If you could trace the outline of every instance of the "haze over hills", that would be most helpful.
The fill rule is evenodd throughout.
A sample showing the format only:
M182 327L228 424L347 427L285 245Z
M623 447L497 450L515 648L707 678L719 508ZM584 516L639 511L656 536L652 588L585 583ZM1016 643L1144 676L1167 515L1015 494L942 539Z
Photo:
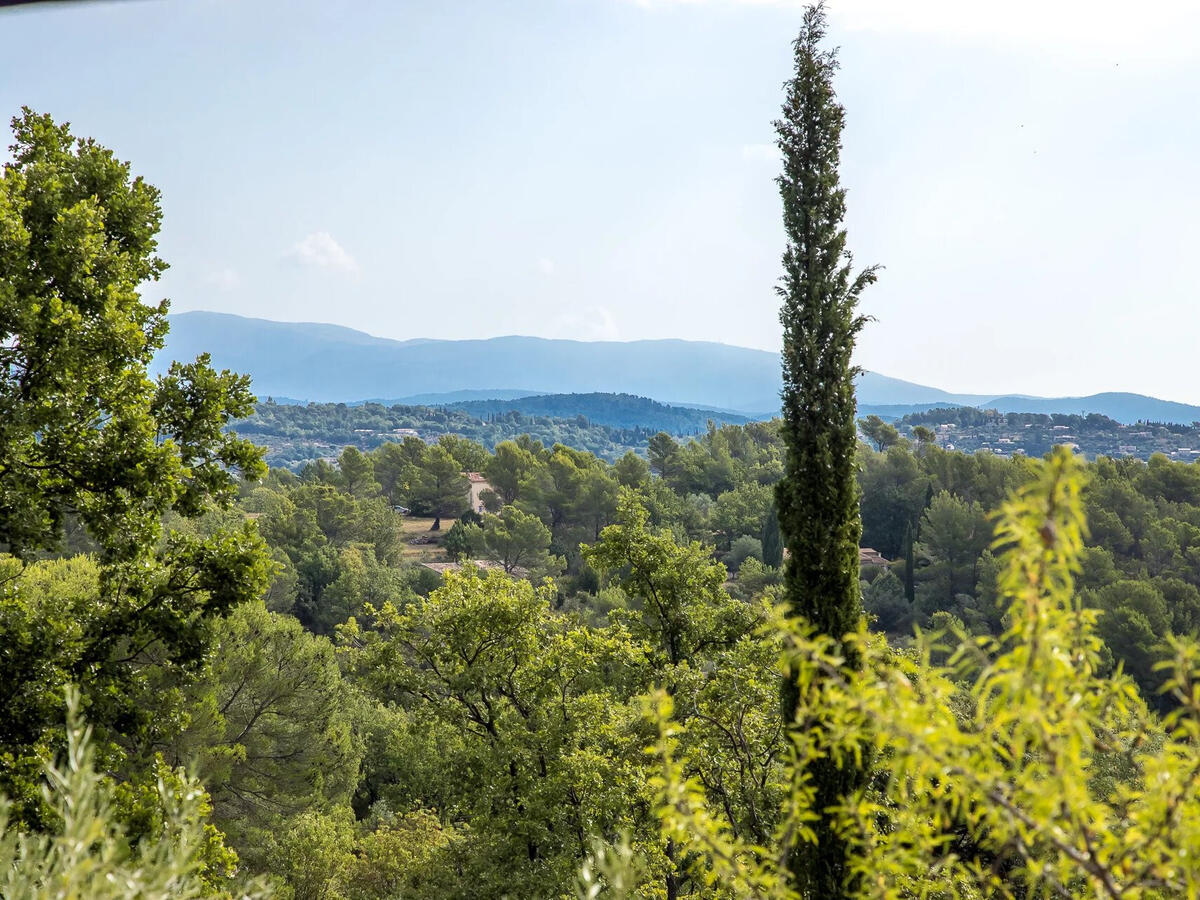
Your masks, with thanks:
M191 359L202 352L211 352L214 365L252 374L257 395L325 402L356 402L368 399L429 405L552 394L626 393L670 404L727 411L761 419L776 414L781 383L778 354L716 343L675 340L605 341L587 342L514 336L477 340L389 340L337 325L281 322L200 311L171 315L167 346L154 363L157 372L171 359ZM894 417L938 406L967 405L1009 412L1101 413L1123 423L1144 420L1189 423L1200 419L1200 407L1133 394L1107 393L1088 397L1060 398L958 394L866 371L857 383L860 413Z
M498 389L534 394L608 392L628 393L683 405L703 404L741 411L769 412L778 407L779 377L776 354L724 345L674 340L623 342L584 342L512 336L481 340L448 341L440 340L394 341L335 326L272 322L223 314L196 312L172 316L166 356L190 359L200 352L211 351L216 365L250 373L259 396L279 395L314 401L351 401L369 398L406 398L420 394Z

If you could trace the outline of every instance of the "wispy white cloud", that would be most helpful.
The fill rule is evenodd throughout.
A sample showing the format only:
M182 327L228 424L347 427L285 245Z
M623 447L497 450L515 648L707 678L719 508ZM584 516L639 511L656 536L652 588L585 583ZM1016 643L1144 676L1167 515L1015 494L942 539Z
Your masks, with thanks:
M224 267L209 272L203 279L204 283L223 293L228 293L237 289L241 284L241 279L239 275L233 268Z
M572 312L565 313L556 318L552 326L552 336L567 339L592 341L620 339L620 330L612 313L606 306L591 306Z
M537 267L539 272L543 275L548 277L554 274L555 270L555 263L550 259L546 257L542 257L537 260Z
M1193 0L1142 0L1135 12L1126 0L904 0L828 0L827 6L833 24L851 30L925 34L952 40L1036 47L1058 55L1150 59L1200 54L1200 4ZM685 5L755 6L800 9L807 0L631 0L637 5L650 8Z
M357 262L328 232L320 231L308 235L290 248L284 256L300 265L357 274L360 270Z

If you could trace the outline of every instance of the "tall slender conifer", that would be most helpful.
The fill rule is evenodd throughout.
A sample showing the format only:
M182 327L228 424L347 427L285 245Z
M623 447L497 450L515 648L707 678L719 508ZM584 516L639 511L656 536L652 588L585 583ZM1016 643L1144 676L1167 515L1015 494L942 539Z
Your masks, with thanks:
M782 565L783 555L783 540L776 505L772 503L765 521L762 536L762 557L764 564L773 568L778 568Z
M857 628L861 615L858 554L861 531L858 488L855 472L856 435L853 351L856 336L867 320L857 310L858 296L875 278L875 267L854 273L843 224L846 195L837 178L844 113L835 96L836 51L821 48L826 31L825 7L820 3L806 9L802 28L794 44L794 73L786 85L782 116L775 124L784 173L778 178L787 242L783 258L784 272L777 289L782 302L783 350L783 434L787 450L784 477L776 492L780 524L789 553L785 569L785 593L792 612L804 617L821 631L837 638ZM836 833L833 814L825 813L815 825L816 843L799 843L791 857L793 882L808 896L830 900L855 895L854 885L847 882L846 846ZM817 794L815 809L828 810L863 783L862 769L825 759L808 769ZM783 711L789 722L794 719L798 697L790 678L783 689ZM859 660L848 652L846 666L859 666Z
M906 527L904 542L905 546L905 571L904 584L905 596L910 605L915 604L915 540L911 521Z

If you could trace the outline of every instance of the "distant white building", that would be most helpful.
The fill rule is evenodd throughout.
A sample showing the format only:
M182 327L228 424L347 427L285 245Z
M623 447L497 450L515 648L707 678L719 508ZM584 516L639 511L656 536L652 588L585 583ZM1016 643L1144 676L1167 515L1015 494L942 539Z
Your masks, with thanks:
M485 511L481 496L483 490L492 490L492 487L483 474L478 472L463 472L470 485L469 490L471 509L481 514Z

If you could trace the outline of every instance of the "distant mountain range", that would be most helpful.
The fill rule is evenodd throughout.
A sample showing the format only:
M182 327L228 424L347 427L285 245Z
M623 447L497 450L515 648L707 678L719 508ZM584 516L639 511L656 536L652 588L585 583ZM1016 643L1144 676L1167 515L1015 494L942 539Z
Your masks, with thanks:
M460 391L503 392L501 396L604 392L626 393L681 405L704 405L751 413L769 413L778 406L779 374L776 354L719 344L673 340L624 342L582 342L513 336L479 340L387 340L340 326L276 322L205 312L172 315L166 357L193 358L198 352L211 351L215 364L251 374L259 397L278 395L314 401L351 401L372 398L401 399Z
M477 340L390 340L333 324L285 323L212 312L189 312L171 316L167 346L155 362L159 372L170 359L189 359L209 351L216 366L251 374L258 396L312 401L353 403L375 398L386 403L435 405L565 394L624 393L677 406L705 409L752 418L767 418L778 413L781 382L778 354L710 342L663 340L585 342L514 336ZM1110 393L1068 398L957 394L867 371L858 382L859 412L892 418L937 407L961 405L997 409L1003 412L1100 413L1123 423L1144 420L1185 423L1200 421L1200 407L1133 394ZM513 404L527 415L544 414ZM555 401L562 414L571 414L563 403Z

